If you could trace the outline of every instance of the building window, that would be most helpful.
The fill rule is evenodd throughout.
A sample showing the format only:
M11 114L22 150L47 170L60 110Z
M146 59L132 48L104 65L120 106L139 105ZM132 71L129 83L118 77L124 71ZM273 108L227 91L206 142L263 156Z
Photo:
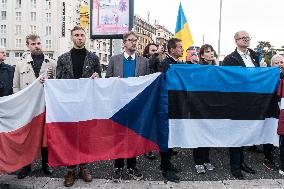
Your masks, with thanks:
M31 25L30 28L30 33L34 33L35 35L36 31L36 26L35 25Z
M21 25L16 25L16 35L22 34L21 33Z
M46 40L46 49L51 49L51 40Z
M31 0L31 6L34 8L36 8L36 0Z
M107 62L107 54L104 54L103 61L106 62Z
M15 52L15 56L16 58L20 58L21 57L23 53L21 52Z
M0 28L0 33L2 34L6 34L6 25L1 25Z
M9 57L9 52L6 52L6 57Z
M21 41L22 43L21 39L16 39L16 48L21 48L21 43L22 45Z
M7 0L1 0L1 8L3 8L3 9L7 7Z
M103 49L104 53L106 50L106 44L107 43L103 42Z
M0 38L0 46L6 47L6 38Z
M46 13L46 22L49 23L51 22L51 13Z
M49 0L45 0L45 9L51 9L51 1Z
M31 12L31 21L36 21L36 12Z
M1 11L1 20L6 20L7 18L6 11Z
M21 12L16 12L16 21L21 21Z
M16 0L16 6L17 10L19 8L21 8L21 0Z
M51 26L46 26L46 35L51 35Z

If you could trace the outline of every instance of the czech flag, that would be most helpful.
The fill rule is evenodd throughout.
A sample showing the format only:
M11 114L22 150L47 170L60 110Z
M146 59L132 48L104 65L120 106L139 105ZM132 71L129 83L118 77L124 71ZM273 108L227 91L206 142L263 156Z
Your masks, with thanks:
M182 60L185 60L186 55L186 51L190 46L194 44L192 36L188 26L188 24L185 16L183 10L181 3L180 3L179 7L177 20L176 25L175 33L175 37L181 40L183 45L184 51L183 55Z
M169 97L169 147L183 147L187 148L206 147L232 147L247 146L270 143L278 146L278 141L277 129L279 112L277 92L279 80L279 68L250 68L231 66L221 67L217 66L195 65L172 65L167 74L167 85Z
M96 161L101 160L107 160L121 158L131 158L152 151L160 150L164 151L167 150L168 134L167 94L164 76L158 73L141 77L123 78L80 79L66 80L47 80L45 84L46 102L46 117L47 139L49 158L49 165L56 166L71 165Z

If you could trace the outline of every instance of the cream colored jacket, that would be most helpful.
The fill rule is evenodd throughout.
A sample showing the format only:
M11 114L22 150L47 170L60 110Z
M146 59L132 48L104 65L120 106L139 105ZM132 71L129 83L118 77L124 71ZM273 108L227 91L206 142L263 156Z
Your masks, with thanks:
M16 66L14 74L13 85L13 92L15 93L23 89L33 82L33 81L37 79L33 70L32 65L33 60L30 53L28 53L23 56L20 61L16 63ZM56 68L56 61L52 59L45 55L44 56L44 61L42 64L41 69L39 75L43 75L42 74L47 78L47 72L48 68L52 68L53 72L53 76L57 75L56 74L55 72Z

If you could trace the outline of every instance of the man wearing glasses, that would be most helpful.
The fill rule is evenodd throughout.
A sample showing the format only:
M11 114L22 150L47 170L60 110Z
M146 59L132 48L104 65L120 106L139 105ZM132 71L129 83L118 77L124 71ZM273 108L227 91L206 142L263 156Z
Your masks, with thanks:
M251 39L249 35L246 31L237 31L234 36L236 47L235 51L225 57L223 63L224 66L233 66L254 67L259 67L260 65L257 57L257 53L253 51L254 50L248 48L250 45L250 41ZM230 153L230 160L231 172L234 177L238 179L244 179L243 175L241 171L243 171L251 174L255 174L255 171L249 167L244 163L244 160L243 147L231 147L229 151Z
M236 46L236 50L224 58L223 65L226 66L235 66L254 67L260 67L259 62L257 57L257 53L251 49L247 48L250 46L250 41L251 39L249 35L246 31L237 31L234 37Z
M137 77L147 75L150 73L149 63L147 58L137 55L136 53L138 41L138 36L132 31L123 34L123 40L124 52L120 54L112 56L109 61L109 62L106 74L106 78L111 77L122 77L120 78ZM130 178L137 180L143 179L143 176L139 169L137 169L136 164L136 156L131 158L126 158L127 168L127 173ZM114 182L118 182L122 179L124 164L124 158L118 158L120 159L115 159L114 164L115 169L112 177Z

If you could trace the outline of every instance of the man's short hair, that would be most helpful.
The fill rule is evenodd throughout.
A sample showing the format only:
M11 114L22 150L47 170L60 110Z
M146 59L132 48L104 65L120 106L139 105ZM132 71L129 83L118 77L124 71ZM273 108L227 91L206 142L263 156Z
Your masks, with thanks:
M30 34L26 36L26 43L28 46L29 42L28 40L35 41L36 39L40 39L40 36L36 34Z
M171 48L175 49L177 47L177 43L183 41L177 38L172 38L168 41L167 45L167 49L169 53Z
M247 31L243 30L239 31L237 31L234 36L234 39L238 39L239 38L239 34L243 32L248 33Z
M131 35L135 36L138 40L138 36L134 31L130 31L128 32L123 34L123 42L125 42L127 38Z
M74 26L72 30L71 31L71 35L72 37L72 33L75 31L79 30L83 30L85 33L85 29L82 27L78 26Z

